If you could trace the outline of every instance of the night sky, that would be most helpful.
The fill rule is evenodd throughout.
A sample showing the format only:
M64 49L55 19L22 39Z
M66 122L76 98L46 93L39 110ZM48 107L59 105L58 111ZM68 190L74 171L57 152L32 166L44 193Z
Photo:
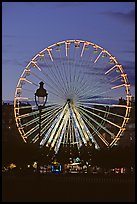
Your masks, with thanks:
M81 39L87 41L93 42L107 50L123 65L125 71L128 75L129 82L131 85L131 94L134 95L135 85L135 2L39 2L3 2L2 5L2 100L13 100L16 86L19 78L26 65L38 52L56 42L71 39Z

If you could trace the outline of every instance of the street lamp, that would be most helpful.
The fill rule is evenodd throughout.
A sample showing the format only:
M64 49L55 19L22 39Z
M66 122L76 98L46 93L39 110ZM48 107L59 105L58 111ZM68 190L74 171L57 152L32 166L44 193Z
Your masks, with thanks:
M40 145L40 140L41 126L41 111L43 107L44 107L47 100L48 93L47 93L46 89L43 88L44 83L42 81L38 84L40 84L40 87L36 90L35 97L35 101L37 106L39 110L39 143Z
M38 84L40 84L40 87L36 90L35 97L35 101L37 108L38 106L39 112L39 148L40 146L40 142L41 140L40 141L41 136L40 138L41 132L41 112L43 107L44 107L47 100L48 93L47 93L46 89L43 88L44 83L42 81ZM39 173L40 170L39 161L37 164L37 169ZM39 153L38 154L39 156Z

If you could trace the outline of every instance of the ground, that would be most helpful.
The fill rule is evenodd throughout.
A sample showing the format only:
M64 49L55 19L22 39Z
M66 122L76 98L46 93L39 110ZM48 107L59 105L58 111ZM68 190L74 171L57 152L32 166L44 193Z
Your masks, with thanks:
M25 175L21 176L11 175L4 175L2 185L2 198L3 202L68 202L95 202L135 202L135 181L133 176L126 176L126 177L115 175L117 176L102 176L82 174L67 174L65 175Z

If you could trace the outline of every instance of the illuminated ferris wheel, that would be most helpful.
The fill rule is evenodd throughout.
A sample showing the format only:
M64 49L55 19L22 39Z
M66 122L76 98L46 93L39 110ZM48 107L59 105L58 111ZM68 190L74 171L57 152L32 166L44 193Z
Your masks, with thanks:
M52 149L57 153L61 145L77 146L78 150L83 145L94 145L96 149L106 147L108 148L116 145L122 134L126 128L126 125L129 119L131 107L131 100L130 85L126 74L121 64L105 49L91 42L80 40L66 40L52 45L44 49L37 54L31 60L24 69L18 81L16 88L14 102L14 110L16 123L21 136L26 143L39 143L40 146L46 146ZM41 111L41 117L40 126L41 128L39 141L39 112L35 102L34 94L39 86L39 81L42 81L48 93L47 103Z

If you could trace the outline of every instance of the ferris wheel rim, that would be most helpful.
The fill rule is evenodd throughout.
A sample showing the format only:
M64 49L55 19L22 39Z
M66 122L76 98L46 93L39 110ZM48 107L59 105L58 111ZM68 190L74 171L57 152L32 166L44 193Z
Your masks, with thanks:
M110 54L110 52L109 52L102 47L94 43L88 41L80 40L65 40L53 44L47 47L42 50L32 58L32 59L27 65L23 71L21 75L17 85L16 88L14 100L14 111L16 123L18 126L18 123L20 123L21 119L19 119L19 122L17 121L18 115L17 117L16 106L16 101L19 99L15 96L17 96L17 90L19 86L21 80L26 70L32 64L30 63L34 63L36 58L38 57L46 51L50 52L49 50L58 45L62 44L77 43L83 43L83 47L85 45L90 45L95 46L100 49L100 50L108 55L114 61L116 65L120 70L123 75L123 78L125 83L125 89L127 93L126 93L127 98L126 113L125 115L128 115L128 112L131 107L130 105L130 101L131 95L130 93L128 80L126 76L124 76L125 73L124 73L122 65L118 63L118 62L115 57ZM108 146L112 146L119 138L120 134L124 131L124 127L126 123L126 117L125 117L122 124L120 129L115 138ZM19 129L19 131L21 134L22 135L21 129ZM24 138L25 137L22 137L25 142L26 142ZM64 125L66 124L64 120ZM112 87L115 88L117 87ZM84 139L83 140L84 142Z

